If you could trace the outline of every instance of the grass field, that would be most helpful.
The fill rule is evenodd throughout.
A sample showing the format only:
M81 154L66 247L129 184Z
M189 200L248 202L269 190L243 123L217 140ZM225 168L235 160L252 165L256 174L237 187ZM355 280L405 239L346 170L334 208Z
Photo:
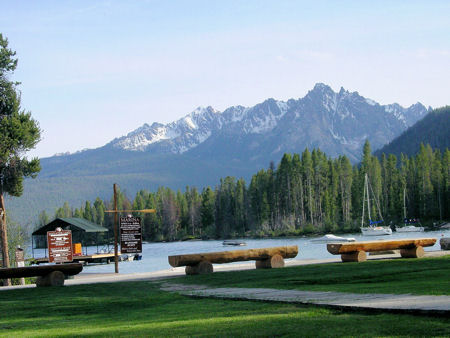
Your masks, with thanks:
M349 313L321 308L258 302L187 298L173 293L159 291L156 284L151 282L131 282L124 283L84 285L59 288L38 288L0 292L0 336L12 337L37 336L222 336L294 336L441 336L450 336L450 319L394 314Z
M57 288L36 288L0 291L0 337L52 336L216 336L290 336L294 337L341 336L450 336L450 318L387 313L351 312L308 306L274 303L191 298L159 290L157 281L68 286ZM419 279L419 284L427 287L435 284L434 291L430 290L421 293L434 294L448 293L448 274L449 258L401 260L352 264L332 264L295 267L282 269L217 273L206 276L189 276L169 280L173 281L232 286L249 286L311 289L323 288L329 290L348 288L354 291L360 287L362 292L375 286L377 290L385 290L392 282L392 290L397 290L401 286L402 275L406 275L405 282L416 284L415 277ZM425 278L418 278L424 273L426 265L431 272ZM420 280L433 278L428 284ZM354 286L348 283L355 279Z
M450 255L437 258L378 260L373 260L360 263L343 263L323 264L288 267L282 269L234 271L206 275L188 276L174 280L174 282L185 283L203 284L220 287L224 286L231 287L257 287L281 289L292 289L314 291L334 291L360 293L389 293L404 294L408 293L422 295L450 295Z

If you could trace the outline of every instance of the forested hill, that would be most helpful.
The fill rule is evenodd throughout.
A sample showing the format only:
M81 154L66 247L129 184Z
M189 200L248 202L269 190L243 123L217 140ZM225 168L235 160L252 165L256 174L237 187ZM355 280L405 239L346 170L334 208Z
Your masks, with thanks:
M361 223L364 175L368 174L386 224L400 224L403 217L403 196L405 189L408 195L406 208L410 217L421 218L425 224L450 217L449 203L450 199L449 181L450 165L450 151L433 151L429 145L421 147L420 152L413 157L402 156L401 161L393 155L383 156L381 160L371 154L370 143L365 143L361 164L352 166L346 155L333 159L318 149L304 150L302 154L285 154L277 166L273 164L267 169L263 169L254 174L249 182L230 176L220 179L214 187L206 187L201 190L194 187L188 187L183 191L162 187L154 192L140 190L132 197L120 192L118 199L118 209L138 209L155 208L158 212L143 216L143 235L146 240L167 241L191 238L223 238L247 236L255 237L266 236L295 235L314 232L337 231L358 231ZM111 200L98 199L85 202L80 208L65 203L51 217L82 217L112 229L112 218L105 215L104 210L113 208ZM40 216L41 225L49 222L49 216L43 211Z
M398 157L402 153L410 156L419 152L421 143L428 144L434 149L439 149L443 153L448 147L450 150L450 105L434 110L405 131L391 142L375 152L375 155L379 157L382 153L389 154L394 154Z

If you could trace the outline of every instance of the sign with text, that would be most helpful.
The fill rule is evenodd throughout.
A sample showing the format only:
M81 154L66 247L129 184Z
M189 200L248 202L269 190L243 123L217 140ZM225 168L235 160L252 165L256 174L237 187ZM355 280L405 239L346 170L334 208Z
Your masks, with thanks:
M140 217L134 217L120 217L120 241L121 253L142 253L142 234L141 221Z
M55 263L72 262L73 258L72 247L72 234L70 230L63 230L60 228L56 228L56 230L47 232L48 251L50 263Z

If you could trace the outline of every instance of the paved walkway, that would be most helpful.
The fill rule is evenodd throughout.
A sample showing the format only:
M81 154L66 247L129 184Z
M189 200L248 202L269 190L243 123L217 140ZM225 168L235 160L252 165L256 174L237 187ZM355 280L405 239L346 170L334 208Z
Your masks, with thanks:
M319 292L292 290L284 290L260 288L211 288L207 286L195 285L187 285L164 283L161 288L166 291L178 292L187 296L213 298L244 300L251 300L292 303L321 305L340 308L367 309L372 309L401 312L414 313L445 314L450 313L450 296L430 296L405 294L401 295L389 294L361 294L334 292Z

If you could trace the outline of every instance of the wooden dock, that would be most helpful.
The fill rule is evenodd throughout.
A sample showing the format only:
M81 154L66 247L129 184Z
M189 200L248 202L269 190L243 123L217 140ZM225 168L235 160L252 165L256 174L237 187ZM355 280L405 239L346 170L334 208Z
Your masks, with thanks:
M93 263L99 264L100 263L108 264L114 262L114 253L102 253L100 254L73 256L73 262L76 263L82 263L86 264ZM49 263L49 261L47 257L43 257L45 258L34 258L29 261L31 261L35 264L39 265L40 264ZM118 254L120 260L120 251Z

